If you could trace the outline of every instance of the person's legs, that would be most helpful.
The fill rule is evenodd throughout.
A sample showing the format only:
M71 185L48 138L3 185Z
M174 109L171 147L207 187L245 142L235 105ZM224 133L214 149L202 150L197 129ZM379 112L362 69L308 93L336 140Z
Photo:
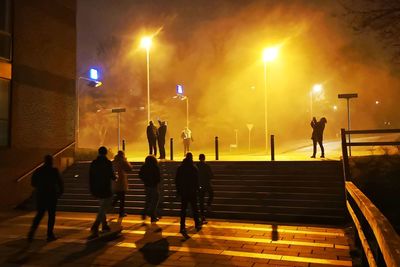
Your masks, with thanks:
M157 141L155 140L154 139L153 144L154 156L157 156Z
M47 236L48 240L54 238L54 231L53 233L54 228L56 215L56 211L57 199L54 199L49 201L48 212L48 219Z
M40 222L44 215L46 210L46 208L43 204L38 202L37 207L37 213L34 218L29 232L28 235L28 239L31 240L33 239L35 232L37 228L40 223Z
M157 215L157 210L159 202L159 194L158 189L157 187L154 187L150 188L151 201L149 214L151 217L152 221L154 221L158 220Z
M185 231L185 224L186 212L188 201L188 199L182 196L181 200L181 204L180 219L180 231Z
M161 159L165 159L166 155L165 154L165 141L161 140L160 144L159 142L160 157Z
M313 153L311 157L314 158L315 158L316 152L317 141L314 139L312 139L313 143Z
M148 139L149 149L149 155L152 155L153 153L152 147L153 148L151 140Z
M318 143L320 147L321 151L321 158L322 158L326 157L324 155L324 147L322 141L323 140L318 140Z
M119 209L119 215L122 216L126 216L125 211L125 191L120 191L122 192L118 192L118 197L120 202Z
M205 192L205 188L201 188L199 191L198 198L199 196L199 200L200 212L201 218L204 222L205 218L205 214L204 203Z
M108 228L108 227L106 219L106 213L110 207L112 200L111 196L110 198L99 199L99 209L97 214L96 219L91 228L91 231L95 233L99 232L98 231L98 228L101 222L103 230L109 229Z
M197 197L195 194L193 197L192 195L189 201L191 205L193 216L193 217L195 224L195 228L199 231L201 228L201 221L199 219L198 207L197 202Z

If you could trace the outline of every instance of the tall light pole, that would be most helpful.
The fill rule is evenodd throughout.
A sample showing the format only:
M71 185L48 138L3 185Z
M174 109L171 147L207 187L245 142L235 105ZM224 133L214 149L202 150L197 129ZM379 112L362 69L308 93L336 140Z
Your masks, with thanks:
M75 124L76 122L75 129L75 136L76 148L79 148L79 143L80 123L80 89L81 81L85 81L87 82L87 86L94 87L98 87L102 85L102 81L97 81L98 77L97 70L91 68L90 73L90 77L92 78L83 77L79 77L78 80L75 93L76 95L76 117Z
M186 127L189 128L189 97L184 95L183 87L184 86L179 84L179 85L176 86L176 96L172 97L175 98L179 98L181 100L186 100Z
M313 98L314 94L318 94L322 92L323 88L322 84L314 84L310 92L310 114L312 118L313 114Z
M279 53L279 48L277 47L268 47L270 48L265 48L262 53L262 57L264 64L264 104L265 134L265 148L268 153L268 107L267 86L267 63L272 61L275 60Z
M150 76L149 78L150 72L150 48L152 44L152 37L146 36L141 39L141 47L145 49L146 50L146 54L147 72L147 122L151 121L150 120Z

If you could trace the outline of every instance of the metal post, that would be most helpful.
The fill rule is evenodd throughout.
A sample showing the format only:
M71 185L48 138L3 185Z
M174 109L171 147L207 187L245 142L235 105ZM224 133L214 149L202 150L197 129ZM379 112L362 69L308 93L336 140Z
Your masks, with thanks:
M186 95L186 125L189 129L189 99Z
M347 151L346 134L345 129L342 128L341 131L342 150L343 158L342 157L343 162L343 168L345 179L345 181L350 179L350 171L349 160Z
M78 78L78 86L77 84L75 95L76 93L76 117L75 134L76 134L75 138L76 144L76 148L79 148L79 132L80 122L79 118L80 112L79 102L80 98L79 99L80 87L80 78Z
M272 135L270 136L271 142L271 161L274 161L275 159L275 152L274 139L274 135Z
M120 151L120 113L116 114L118 115L118 151Z
M170 138L170 160L173 160L173 138Z
M219 156L218 143L218 136L216 136L215 139L215 159L218 160L219 160Z
M350 124L351 126L350 119L350 109L349 98L347 98L347 103L348 119L348 131L350 131ZM351 138L349 133L348 135L349 143L351 143ZM349 154L351 157L351 146L349 146Z
M264 105L265 127L265 147L267 153L268 151L268 110L267 91L267 64L268 63L264 62L264 101L265 101Z
M150 122L150 80L149 76L150 68L149 63L150 65L149 58L150 54L149 52L149 48L146 48L146 53L147 71L147 123Z
M125 147L126 143L125 145L125 140L122 140L122 149L125 153Z

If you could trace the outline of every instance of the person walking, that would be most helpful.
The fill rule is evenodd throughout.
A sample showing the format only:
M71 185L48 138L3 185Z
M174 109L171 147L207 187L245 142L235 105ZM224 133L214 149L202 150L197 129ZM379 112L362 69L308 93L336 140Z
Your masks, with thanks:
M126 172L132 170L132 166L131 165L127 160L123 151L118 151L117 155L114 158L113 165L118 177L115 184L114 185L114 194L115 194L112 207L113 206L115 206L116 202L119 201L119 217L123 217L127 216L126 212L125 211L125 195L129 188L128 185L128 181L127 177Z
M327 121L325 117L322 117L318 122L314 116L313 118L310 124L311 124L312 129L313 129L311 138L313 141L313 153L311 157L311 158L315 158L316 154L317 146L317 142L320 147L321 151L321 156L319 157L324 158L325 156L323 142L323 134Z
M103 146L98 149L98 157L91 162L89 173L89 181L90 191L93 196L99 200L99 209L95 220L91 228L91 235L89 239L98 237L98 229L101 222L102 225L102 230L103 232L111 230L107 223L106 214L109 209L111 205L112 199L112 186L111 182L117 180L113 169L112 162L106 157L107 151L106 147Z
M152 121L150 121L148 126L147 127L146 131L149 147L149 155L157 155L157 129L154 125Z
M213 173L211 168L205 161L206 158L204 154L200 154L199 157L199 162L195 165L197 165L199 180L199 198L200 212L202 223L203 224L207 223L206 222L206 216L205 216L207 211L210 211L212 202L214 197L214 194L211 181L212 181L213 177ZM205 197L207 193L208 200L207 198L207 208L204 207Z
M53 157L47 154L44 158L44 164L34 171L31 180L31 184L34 188L36 192L36 205L37 211L28 234L28 241L32 242L36 231L46 211L47 211L48 215L47 238L48 243L57 239L53 232L55 223L57 200L63 194L64 188L62 179L57 168L53 167Z
M139 173L140 178L143 182L145 186L145 204L144 209L142 213L142 219L145 220L148 214L151 218L151 222L156 222L159 220L157 216L157 211L159 199L159 185L161 178L160 171L157 160L154 156L150 155L146 157L145 162L141 167Z
M166 121L160 121L159 119L159 126L157 136L158 140L158 144L160 155L159 159L165 159L166 155L165 154L165 141L167 129Z
M184 151L184 157L190 150L190 145L192 141L193 143L192 133L190 129L186 126L182 132L181 135L182 141L183 139Z
M196 230L199 231L201 230L201 223L199 219L197 201L197 191L199 186L198 177L198 172L197 168L193 165L193 155L189 151L186 156L182 162L182 164L178 167L175 179L176 191L181 200L180 223L180 233L185 236L187 236L186 226L185 228L186 210L189 203L192 209L195 226Z

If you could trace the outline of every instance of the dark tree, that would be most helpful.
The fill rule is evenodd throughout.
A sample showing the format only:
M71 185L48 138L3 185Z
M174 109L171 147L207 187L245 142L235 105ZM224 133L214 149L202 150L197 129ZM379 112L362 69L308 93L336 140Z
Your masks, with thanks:
M349 20L351 27L357 32L372 32L376 34L385 47L391 48L393 51L393 60L398 63L400 63L400 0L341 0L340 2L345 9L345 15Z

